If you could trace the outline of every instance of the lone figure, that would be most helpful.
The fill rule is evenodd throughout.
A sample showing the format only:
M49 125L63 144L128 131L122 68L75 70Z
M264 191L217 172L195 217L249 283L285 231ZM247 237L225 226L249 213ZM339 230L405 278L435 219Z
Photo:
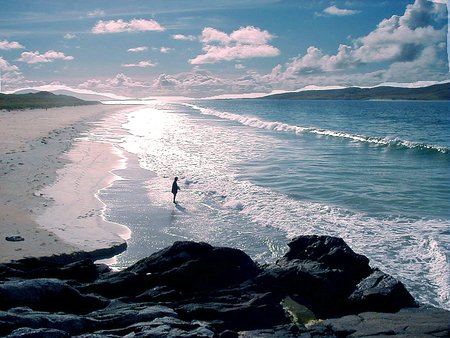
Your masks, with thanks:
M175 177L172 185L172 191L171 189L173 196L173 203L177 204L176 203L176 196L179 189L180 191L180 188L177 183L178 179L178 177Z

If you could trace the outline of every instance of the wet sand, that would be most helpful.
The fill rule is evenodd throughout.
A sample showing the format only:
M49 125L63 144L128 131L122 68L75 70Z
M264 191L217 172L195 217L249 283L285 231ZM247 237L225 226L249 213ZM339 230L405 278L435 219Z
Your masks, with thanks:
M127 108L123 106L103 105L90 106L70 107L16 111L0 111L0 264L29 257L44 257L83 251L88 252L106 248L123 243L125 238L129 235L124 227L105 222L102 216L103 205L95 196L99 189L109 184L116 178L111 171L121 167L123 159L110 144L74 140L107 115ZM5 237L18 236L19 241L7 241Z

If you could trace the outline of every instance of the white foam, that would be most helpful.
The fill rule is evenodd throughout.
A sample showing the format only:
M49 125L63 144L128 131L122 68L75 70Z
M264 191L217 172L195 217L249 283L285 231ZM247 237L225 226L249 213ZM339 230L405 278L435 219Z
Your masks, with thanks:
M450 149L446 146L434 145L393 138L386 137L382 138L355 134L339 131L306 127L291 125L282 122L274 121L265 121L258 118L240 115L236 114L197 106L193 104L184 104L197 110L206 115L211 115L238 122L244 125L264 129L298 134L307 133L323 136L341 138L356 142L364 142L375 145L382 146L388 146L421 150L425 150L436 151L447 154L450 153Z

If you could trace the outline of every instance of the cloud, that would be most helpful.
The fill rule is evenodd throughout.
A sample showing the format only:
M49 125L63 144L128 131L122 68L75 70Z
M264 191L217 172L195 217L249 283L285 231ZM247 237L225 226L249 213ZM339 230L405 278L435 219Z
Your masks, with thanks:
M17 71L20 69L17 66L9 64L8 61L7 61L0 56L0 70L5 72L10 71Z
M347 9L341 9L335 6L331 6L324 9L324 13L331 15L338 16L345 16L354 15L360 13L360 11Z
M160 25L157 21L153 20L138 19L134 19L128 22L121 19L117 20L112 20L106 21L100 20L92 29L92 33L96 34L113 33L127 32L150 31L163 31L166 29Z
M249 72L238 78L231 78L227 79L218 77L206 70L195 68L190 72L186 72L175 74L160 74L158 78L154 80L151 90L155 94L167 95L167 93L176 93L183 96L194 97L216 96L233 93L247 93L252 92L269 93L272 89L272 84L255 72Z
M172 38L176 40L180 40L191 41L197 40L197 37L193 35L188 35L178 34L174 34L176 35L172 35Z
M100 9L97 9L95 10L87 13L88 18L89 17L101 17L105 16L105 11Z
M207 71L199 69L195 69L190 72L186 72L170 75L172 74L161 74L152 82L152 92L156 94L166 94L169 92L192 97L205 95L205 89L206 87L209 95L216 93L222 93L230 88L230 84L224 80L215 76Z
M136 67L145 68L154 67L158 64L156 63L154 63L150 60L146 60L148 61L141 61L137 63L131 64L123 64L120 66L125 67Z
M384 75L392 80L395 73L403 78L414 70L406 71L407 67L419 67L413 71L420 69L423 75L431 76L430 68L436 73L446 74L448 67L439 61L445 53L446 29L445 23L446 15L446 6L423 0L417 0L412 4L408 5L402 16L395 15L390 18L382 20L373 31L367 35L354 40L353 45L340 45L336 55L328 55L318 48L313 46L309 47L306 54L294 58L283 67L279 65L273 69L271 77L280 81L290 81L300 76L321 74L353 69L359 66L369 65L378 66L383 70L370 73L379 78ZM400 73L399 69L403 69L404 74Z
M131 78L127 76L122 73L118 73L115 77L101 80L99 79L91 79L84 82L77 87L83 89L91 90L97 92L105 92L116 93L120 92L123 96L135 97L140 94L143 95L148 95L149 85L138 81L135 81Z
M71 33L68 33L64 35L64 39L70 40L78 37L76 35Z
M26 48L20 44L21 43L15 42L10 42L6 40L2 40L1 42L0 40L0 49L3 50L20 49Z
M174 50L173 48L165 47L161 47L159 50L160 52L165 54L169 53Z
M34 52L23 52L18 60L29 64L43 63L47 63L52 62L56 60L62 60L67 61L72 60L75 58L72 56L67 56L63 53L61 52L57 52L53 50L51 50L41 55L38 51Z
M148 50L148 47L144 46L140 46L142 47L131 48L126 51L130 52L142 52Z
M299 56L292 59L288 65L284 76L288 77L303 74L307 74L320 73L351 68L360 63L353 56L353 52L350 46L344 45L340 45L337 55L328 55L323 53L319 48L312 46L307 49L307 53L303 56Z
M210 27L203 28L201 39L203 46L203 50L205 54L200 55L188 61L192 64L200 64L215 63L223 61L227 61L261 57L271 57L278 56L281 52L276 48L267 43L274 37L267 31L262 31L258 27L249 26L242 27L229 35L225 33Z
M446 39L446 30L438 27L437 23L444 18L445 6L435 4L425 0L417 0L414 4L408 5L403 16L393 16L380 22L375 30L366 36L356 40L355 57L364 62L384 62L382 61L394 62L411 61L418 58L423 50L432 45L436 46Z

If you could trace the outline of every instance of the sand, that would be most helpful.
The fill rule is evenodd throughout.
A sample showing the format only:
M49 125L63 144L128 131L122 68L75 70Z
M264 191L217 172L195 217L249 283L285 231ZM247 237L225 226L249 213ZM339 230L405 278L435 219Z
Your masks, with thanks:
M103 205L95 196L98 190L111 183L116 177L111 173L112 169L121 167L123 159L117 151L109 144L74 140L103 117L116 111L123 110L124 106L97 105L93 106L70 107L17 111L0 111L0 264L28 257L44 257L81 251L93 251L122 243L129 235L124 227L106 222L102 217ZM5 240L10 236L19 236L25 240L13 242Z

